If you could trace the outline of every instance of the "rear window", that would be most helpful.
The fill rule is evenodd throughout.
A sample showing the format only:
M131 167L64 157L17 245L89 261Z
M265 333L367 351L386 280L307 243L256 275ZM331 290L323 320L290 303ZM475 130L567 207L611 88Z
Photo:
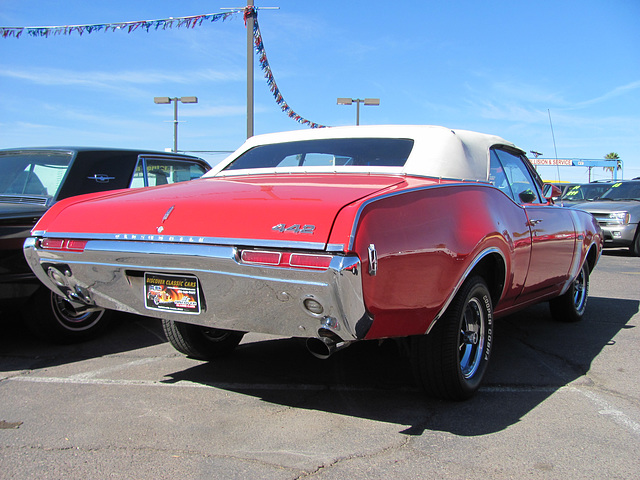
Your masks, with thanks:
M346 138L344 139L323 139L289 142L257 146L244 153L223 170L235 170L270 168L325 167L403 167L413 147L413 140L407 139L367 138Z

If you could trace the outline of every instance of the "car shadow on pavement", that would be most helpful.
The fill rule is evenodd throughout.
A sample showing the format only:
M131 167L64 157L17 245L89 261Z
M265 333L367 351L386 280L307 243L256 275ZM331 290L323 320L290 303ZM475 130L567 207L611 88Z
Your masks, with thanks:
M442 431L464 436L474 436L498 432L517 422L552 394L587 373L593 360L604 348L616 348L614 337L623 329L636 327L629 322L638 311L640 301L591 297L587 314L580 323L557 323L552 320L546 304L538 305L496 322L496 339L491 363L482 387L472 399L462 402L448 402L427 398L413 384L408 358L400 344L389 340L380 345L376 342L361 342L336 353L327 360L319 360L309 354L300 339L278 339L255 342L243 342L231 356L195 366L185 370L165 375L168 383L187 381L256 397L273 404L320 411L401 425L400 432L409 435L421 435L425 430Z
M160 322L154 319L116 312L113 319L113 323L97 338L78 343L62 345L49 342L39 338L30 331L17 313L9 312L3 312L1 325L4 333L0 336L0 372L31 370L62 365L82 360L134 350L166 342Z

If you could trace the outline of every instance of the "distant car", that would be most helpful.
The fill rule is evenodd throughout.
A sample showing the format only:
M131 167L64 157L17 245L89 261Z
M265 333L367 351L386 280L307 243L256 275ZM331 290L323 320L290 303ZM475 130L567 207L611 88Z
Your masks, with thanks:
M614 182L592 182L594 183L581 184L575 185L567 189L556 203L558 203L563 206L566 206L587 201L593 201L598 199L606 192L607 192Z
M85 339L99 332L108 322L110 311L88 309L70 298L66 299L54 294L40 283L25 261L22 246L32 228L49 207L58 201L76 195L119 189L150 186L180 182L197 178L210 169L209 163L192 156L152 151L77 147L50 147L46 148L20 148L0 150L0 282L0 308L22 308L26 321L34 332L47 339L58 341L72 341Z
M96 194L57 203L40 220L23 246L32 269L53 291L81 299L88 308L111 308L161 318L168 340L179 351L196 358L211 359L231 353L247 332L306 338L309 352L322 359L356 341L396 339L410 356L417 383L433 396L451 399L467 399L477 390L487 367L494 342L494 319L539 302L549 301L553 318L570 323L582 319L587 305L589 275L598 261L602 245L601 230L591 214L553 205L541 193L543 183L521 149L497 136L433 126L388 125L314 129L255 136L202 178L189 183L114 194Z
M629 247L630 253L635 256L640 256L640 180L615 182L597 201L576 204L572 207L592 213L603 230L605 247Z

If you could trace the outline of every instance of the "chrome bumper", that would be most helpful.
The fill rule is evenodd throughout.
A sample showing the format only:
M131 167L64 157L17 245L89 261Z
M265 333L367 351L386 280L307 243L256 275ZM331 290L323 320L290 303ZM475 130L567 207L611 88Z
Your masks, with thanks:
M216 328L297 337L324 337L329 330L345 341L363 339L371 324L371 319L366 313L363 300L360 262L357 256L334 255L328 270L319 271L249 265L239 263L237 247L196 244L176 244L152 242L97 240L89 241L82 253L39 249L37 238L32 237L25 240L24 251L28 263L38 278L51 289L77 304L110 309ZM163 274L194 275L199 279L202 301L201 314L189 315L166 311L149 310L145 307L144 272ZM315 314L305 308L304 299L313 298L323 306L322 314Z

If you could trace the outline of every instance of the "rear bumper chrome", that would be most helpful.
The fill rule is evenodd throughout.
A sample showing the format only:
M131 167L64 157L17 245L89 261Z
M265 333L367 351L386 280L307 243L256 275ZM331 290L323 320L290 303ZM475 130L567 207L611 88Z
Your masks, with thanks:
M241 264L236 247L204 244L179 244L135 241L93 240L88 242L83 252L55 251L41 249L37 238L32 237L25 240L24 251L27 261L37 277L51 289L76 303L82 303L91 308L99 307L216 328L297 337L323 337L329 331L346 341L363 339L372 324L363 303L360 259L356 256L333 255L328 271L317 271ZM198 277L201 293L201 314L188 315L167 311L150 310L145 307L144 273L191 275ZM313 313L305 308L305 301L311 297L322 305L322 313Z

